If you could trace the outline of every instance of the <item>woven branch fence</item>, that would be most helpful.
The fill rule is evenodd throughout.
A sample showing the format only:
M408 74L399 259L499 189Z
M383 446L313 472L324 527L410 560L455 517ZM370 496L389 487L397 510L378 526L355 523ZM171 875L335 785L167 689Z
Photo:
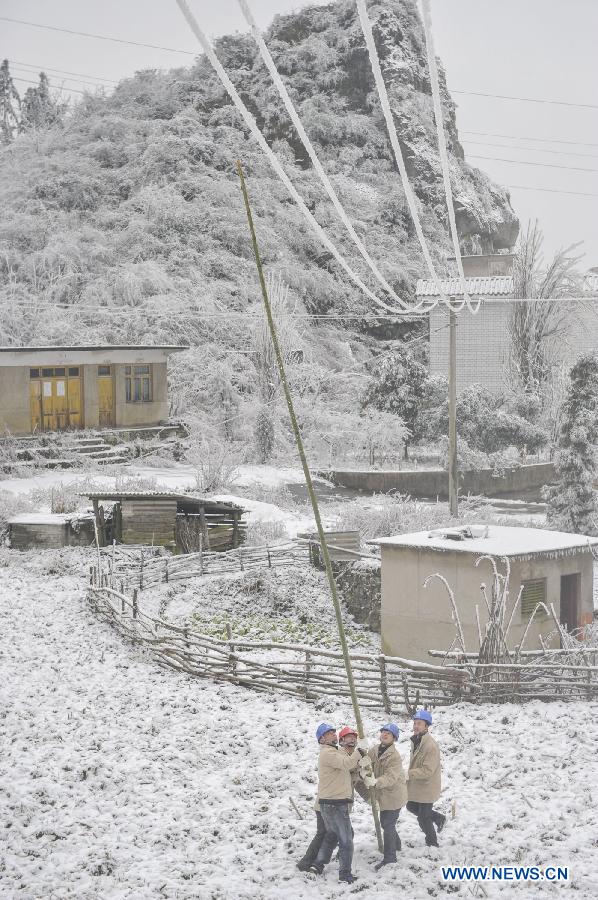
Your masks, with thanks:
M138 589L133 589L132 597L116 588L114 577L93 566L88 591L88 599L95 611L114 626L122 635L147 648L160 663L187 674L221 680L263 691L285 693L313 701L328 697L350 700L350 694L341 652L309 646L262 641L220 640L206 636L194 629L181 627L146 613L140 604ZM352 653L352 660L359 702L365 707L383 710L390 716L413 711L417 703L431 706L448 705L465 698L468 692L468 673L456 668L415 662L394 657Z
M107 570L112 579L143 590L150 586L173 581L181 581L205 575L232 573L292 564L310 565L310 545L289 541L271 546L243 547L223 552L202 551L176 556L160 555L148 547L133 547L118 545L101 549L102 568Z
M448 705L461 701L505 703L519 703L530 700L565 701L598 699L598 636L591 625L572 634L561 632L562 649L523 650L521 644L513 654L502 647L494 659L483 652L485 642L482 638L479 652L467 652L458 639L456 649L430 651L431 656L443 658L441 666L383 655L351 653L359 703L365 707L382 710L390 716L413 711L417 705L435 706ZM138 587L130 595L124 587L126 553L117 564L115 555L98 553L98 565L90 569L88 598L95 611L114 626L124 636L146 647L159 663L194 676L208 677L268 692L279 692L314 701L327 697L348 701L350 694L341 652L305 645L235 639L219 640L188 627L182 627L146 613L140 604ZM163 557L150 559L139 580L142 585L164 581ZM183 556L179 578L206 573L192 568L198 563ZM288 545L276 559L292 562L296 545ZM261 553L249 558L248 567L269 565ZM136 550L130 550L130 563L136 561ZM203 554L221 558L229 554Z

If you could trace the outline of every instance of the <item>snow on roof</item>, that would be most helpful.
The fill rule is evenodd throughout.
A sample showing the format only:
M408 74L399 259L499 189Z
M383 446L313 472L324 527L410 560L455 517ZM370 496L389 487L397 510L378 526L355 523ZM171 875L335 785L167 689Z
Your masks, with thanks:
M477 276L465 278L465 283L468 294L475 297L512 296L514 288L512 276ZM460 297L463 293L460 278L439 279L439 284L442 292L450 296ZM418 279L416 289L417 297L438 296L438 292L435 281L427 279Z
M0 353L38 352L73 351L121 350L166 350L173 351L189 349L189 346L181 345L116 345L105 344L101 345L64 345L42 346L0 346Z
M380 538L372 542L385 547L428 549L480 555L515 557L556 553L577 549L581 552L589 550L590 546L598 544L598 538L575 534L526 527L489 525L460 528L448 528ZM460 539L460 535L464 530L472 535Z
M9 525L23 524L42 525L62 525L67 524L75 520L87 519L91 520L91 515L79 512L75 512L66 514L57 514L38 512L17 515L7 520Z
M175 491L147 490L108 490L104 491L82 491L79 495L95 500L149 499L169 499L188 504L196 503L214 508L235 509L242 509L238 505L230 501L222 500L209 496L199 496Z

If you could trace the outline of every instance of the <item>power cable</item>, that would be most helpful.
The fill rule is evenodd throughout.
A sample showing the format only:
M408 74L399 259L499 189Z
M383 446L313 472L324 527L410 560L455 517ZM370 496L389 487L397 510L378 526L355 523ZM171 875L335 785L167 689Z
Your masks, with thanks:
M527 147L521 147L513 145L500 144L489 142L478 141L467 139L463 139L461 143L471 145L500 148L520 152L547 153L557 155L573 156L594 159L598 159L598 155L587 153L582 153L566 150L556 150L551 148Z
M598 143L591 143L587 142L556 139L541 138L533 136L507 135L475 131L462 130L460 133L465 134L471 134L479 136L494 137L517 140L528 140L546 143L557 143L583 146L598 147Z
M391 109L385 83L382 75L379 58L373 36L372 27L368 15L364 0L357 0L357 8L360 21L381 106L386 124L387 130L409 209L417 235L431 278L437 285L438 297L447 303L447 298L442 297L439 281L423 231L419 215L416 199L410 184Z
M384 302L365 285L361 279L353 270L312 214L264 137L252 114L244 103L234 85L221 64L211 44L203 32L185 0L176 0L177 4L219 78L251 133L266 156L271 166L288 191L299 208L311 229L317 234L320 240L356 286L379 307L393 314L418 314L417 308L412 312L406 308L400 310L394 309Z
M594 193L574 191L527 186L517 185L506 185L504 186L513 189L526 190L544 192L573 195L587 197L598 198L598 193Z
M582 167L568 166L556 164L543 163L510 159L487 156L468 154L469 159L479 159L497 161L516 164L540 167L548 167L568 170L573 171L578 171L592 173L598 173L598 170Z
M560 105L570 107L594 109L598 109L598 104L578 103L574 102L550 99L522 97L514 96L500 95L489 93L450 89L450 94L456 94L476 96L514 101L544 104Z
M262 59L267 68L287 111L308 154L316 172L350 237L368 266L380 284L399 305L405 305L404 301L397 295L371 258L365 246L358 235L349 219L343 206L319 159L294 105L282 80L271 55L260 32L247 0L238 0L243 15L252 33Z
M478 300L476 306L467 292L465 277L460 249L459 237L456 222L454 205L450 175L450 170L444 125L444 120L440 94L439 80L434 45L432 28L431 9L429 0L422 0L423 20L427 58L431 87L434 113L445 197L449 223L449 228L464 299L471 313L478 313L482 301Z

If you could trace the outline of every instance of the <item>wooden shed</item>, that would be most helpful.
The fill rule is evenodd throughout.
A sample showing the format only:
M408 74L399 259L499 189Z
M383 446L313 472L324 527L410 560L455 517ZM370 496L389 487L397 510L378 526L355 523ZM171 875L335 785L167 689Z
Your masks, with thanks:
M168 546L182 553L197 551L201 548L207 550L228 550L239 546L245 539L246 524L243 520L244 510L235 504L204 496L173 492L149 491L105 491L84 494L92 501L101 545L105 546L115 540L119 543Z

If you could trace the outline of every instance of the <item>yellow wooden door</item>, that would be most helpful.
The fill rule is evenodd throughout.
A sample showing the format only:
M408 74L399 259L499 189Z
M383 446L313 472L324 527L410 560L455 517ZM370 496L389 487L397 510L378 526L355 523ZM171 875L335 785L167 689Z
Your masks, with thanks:
M67 382L66 377L53 378L53 387L52 398L55 426L55 430L65 430L68 426Z
M53 403L53 379L48 377L43 379L41 382L43 431L51 431L55 430L56 425L55 421Z
M114 425L114 391L112 375L110 371L110 374L98 374L98 381L99 413L99 425L105 427L109 427ZM100 370L104 369L108 369L111 367L99 367Z
M31 431L34 433L43 430L41 387L41 382L38 380L32 380L30 383L30 403Z
M68 423L70 428L82 428L81 405L81 382L80 377L69 377L67 384L68 410Z

